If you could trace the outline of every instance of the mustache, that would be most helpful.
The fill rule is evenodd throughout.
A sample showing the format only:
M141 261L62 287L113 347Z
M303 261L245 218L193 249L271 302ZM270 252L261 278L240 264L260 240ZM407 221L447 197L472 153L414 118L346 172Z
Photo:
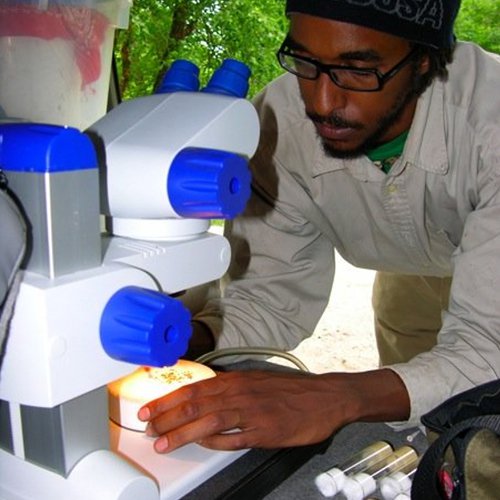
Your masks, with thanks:
M337 114L332 114L328 116L322 116L314 113L306 112L307 116L315 123L321 125L325 125L338 128L349 128L358 129L362 128L360 124L356 122L351 122L343 118Z

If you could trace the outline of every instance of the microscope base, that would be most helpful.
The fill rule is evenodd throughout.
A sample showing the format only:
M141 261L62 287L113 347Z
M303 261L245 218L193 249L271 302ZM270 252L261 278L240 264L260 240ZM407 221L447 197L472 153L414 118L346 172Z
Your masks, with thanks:
M90 453L78 462L67 478L19 458L0 449L0 500L53 500L57 498L70 498L74 500L144 500L177 500L199 486L245 453L247 450L236 452L223 452L211 451L194 444L186 446L167 455L156 454L152 447L152 440L141 433L124 429L112 423L110 429L112 450L100 450Z
M138 500L159 500L158 485L150 478L116 454L108 450L98 450L87 455L76 464L69 475L65 477L26 461L0 449L0 500L48 500L61 499L84 500Z
M142 433L122 428L112 422L110 426L111 442L111 448L144 471L154 477L160 487L160 500L176 500L182 497L203 483L224 468L246 453L248 450L232 452L209 450L198 445L194 444L187 445L169 454L159 454L153 451L153 440Z

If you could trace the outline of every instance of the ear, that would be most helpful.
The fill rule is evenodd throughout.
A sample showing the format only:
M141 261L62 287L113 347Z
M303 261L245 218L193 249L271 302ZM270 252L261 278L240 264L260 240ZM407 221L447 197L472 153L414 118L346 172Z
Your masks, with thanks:
M420 75L423 75L427 73L430 69L430 62L429 55L427 54L423 54L420 59L418 66L418 68Z

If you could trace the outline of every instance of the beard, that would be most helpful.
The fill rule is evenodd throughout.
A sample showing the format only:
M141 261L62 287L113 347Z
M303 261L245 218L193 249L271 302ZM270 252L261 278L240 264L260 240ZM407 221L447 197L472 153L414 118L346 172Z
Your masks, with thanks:
M350 149L339 149L320 137L325 154L330 157L340 159L348 159L360 157L381 144L381 139L394 123L398 121L408 105L414 98L420 94L418 90L420 83L420 75L414 70L413 78L411 80L412 84L398 94L392 106L378 120L374 131L357 147ZM361 130L364 126L357 122L351 122L345 119L337 113L333 113L327 117L314 114L315 113L307 113L307 115L313 122L338 127L352 128Z

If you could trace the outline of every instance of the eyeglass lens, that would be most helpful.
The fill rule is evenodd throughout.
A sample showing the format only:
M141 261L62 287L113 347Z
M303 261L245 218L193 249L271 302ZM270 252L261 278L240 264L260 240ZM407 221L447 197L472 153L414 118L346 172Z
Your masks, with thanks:
M285 69L300 77L308 79L316 79L322 71L327 73L336 84L342 87L353 89L369 90L378 88L379 84L378 78L373 72L360 70L334 68L336 69L323 69L318 65L313 62L281 52L280 55L280 62Z

